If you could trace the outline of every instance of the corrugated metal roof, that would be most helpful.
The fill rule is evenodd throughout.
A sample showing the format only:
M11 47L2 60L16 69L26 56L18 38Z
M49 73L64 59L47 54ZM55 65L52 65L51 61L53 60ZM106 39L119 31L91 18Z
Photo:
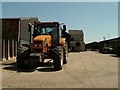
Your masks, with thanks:
M36 17L22 17L18 18L0 18L1 19L13 19L24 20L35 19L39 19Z
M39 19L36 17L21 17L20 20L24 20L35 19Z
M116 40L120 40L120 37L116 37L118 38L114 38L103 41L99 41L99 43L111 41Z

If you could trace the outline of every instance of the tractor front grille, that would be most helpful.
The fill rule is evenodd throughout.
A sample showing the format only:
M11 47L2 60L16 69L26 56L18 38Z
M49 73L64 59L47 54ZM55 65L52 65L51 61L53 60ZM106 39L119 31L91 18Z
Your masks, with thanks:
M36 44L42 44L42 41L38 40L37 40L32 43Z
M39 48L35 48L31 50L33 51L31 52L36 53L42 53L43 51L42 47L41 49Z

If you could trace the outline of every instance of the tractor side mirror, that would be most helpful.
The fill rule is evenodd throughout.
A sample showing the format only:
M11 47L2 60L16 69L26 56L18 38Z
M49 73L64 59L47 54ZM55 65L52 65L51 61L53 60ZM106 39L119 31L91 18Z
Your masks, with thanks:
M66 25L63 25L63 30L66 31Z
M31 25L32 24L28 23L28 32L31 32Z

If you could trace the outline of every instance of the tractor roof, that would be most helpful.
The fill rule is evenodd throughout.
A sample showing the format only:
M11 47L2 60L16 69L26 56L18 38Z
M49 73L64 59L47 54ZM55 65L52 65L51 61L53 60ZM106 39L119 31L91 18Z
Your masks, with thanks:
M37 24L59 24L59 22L34 22Z

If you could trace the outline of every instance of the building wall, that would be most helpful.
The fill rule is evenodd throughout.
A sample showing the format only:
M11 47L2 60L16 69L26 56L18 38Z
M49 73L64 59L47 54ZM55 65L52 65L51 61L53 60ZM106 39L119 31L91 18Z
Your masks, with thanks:
M85 43L84 42L80 42L80 51L85 51Z
M71 35L71 38L73 38L73 41L78 42L84 42L84 35L82 30L69 30L69 34Z
M84 51L85 49L84 36L83 31L81 30L69 30L69 34L71 35L71 39L70 44L72 51Z
M99 43L97 42L90 42L92 43L87 43L85 46L85 48L86 50L90 50L95 51L99 49Z
M78 42L83 42L83 35L81 34L71 34L71 38L73 38L73 41Z
M99 51L101 52L103 47L106 46L112 46L113 48L113 53L116 53L116 47L119 46L120 46L120 37L116 38L114 38L109 40L101 41L99 43Z
M12 40L15 41L17 41L18 37L17 38L18 34L18 25L19 19L6 18L2 19L2 59L4 56L7 60L9 56L13 56L12 55ZM14 56L16 52L14 50ZM9 39L9 43L8 41ZM4 55L3 53L4 51ZM9 55L8 54L9 51Z
M17 40L17 37L18 33L17 35L18 27L18 23L19 19L2 19L2 39L9 40L7 39L12 40Z
M16 55L17 49L15 45L18 45L23 44L20 42L18 42L19 40L24 42L26 44L28 44L30 40L30 33L28 31L28 23L32 23L33 25L34 21L38 21L38 19L36 18L3 18L2 21L2 40L5 41L4 46L2 43L2 47L6 48L3 50L2 48L1 52L2 50L2 57L8 58L10 56L11 58L13 54L12 53L14 50L14 55ZM12 43L14 40L14 46ZM3 51L5 54L6 55L3 55ZM20 33L20 38L18 37L19 35ZM9 56L8 54L9 52ZM16 43L17 41L17 44Z

